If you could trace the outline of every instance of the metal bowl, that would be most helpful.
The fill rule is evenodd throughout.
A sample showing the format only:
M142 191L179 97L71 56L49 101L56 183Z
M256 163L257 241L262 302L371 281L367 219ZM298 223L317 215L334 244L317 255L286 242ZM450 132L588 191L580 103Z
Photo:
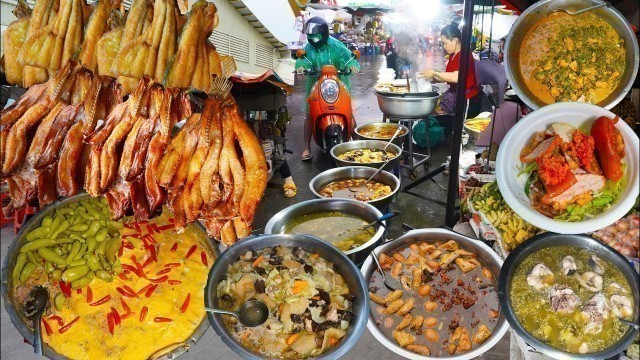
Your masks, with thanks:
M436 107L438 99L440 95L436 91L424 93L407 93L403 94L387 93L375 91L380 109L386 116L397 119L413 119L424 118L433 112Z
M1 275L2 295L5 308L11 320L16 328L25 339L34 339L34 333L29 324L32 323L24 318L21 311L21 305L15 303L13 295L13 289L14 287L11 274L16 261L19 250L27 241L25 236L31 231L40 226L42 218L53 213L58 208L67 204L90 198L89 194L84 193L57 201L46 206L36 214L23 225L8 250L2 268ZM191 336L190 335L183 345L178 346L165 356L172 358L177 357L187 352L190 346L192 346L199 340L209 327L209 324L204 317ZM43 352L46 357L56 360L62 360L69 358L57 352L51 347L47 343L43 343ZM219 255L219 250L213 242L207 242L206 245L211 253L217 258ZM206 230L198 221L189 226L191 226L201 231L206 237Z
M333 147L330 152L338 167L355 166L361 166L374 168L378 169L385 163L383 162L361 163L348 161L339 159L339 156L349 151L363 149L367 149L371 148L376 149L383 149L388 143L388 141L374 140L357 140L339 144ZM395 157L382 169L389 171L393 171L396 167L402 154L402 149L393 143L390 143L386 150L391 153L395 154Z
M336 265L355 298L353 304L354 319L341 343L336 347L314 359L336 359L342 356L352 348L364 331L366 320L370 311L368 292L365 281L355 265L338 249L328 243L314 237L303 235L272 234L246 238L234 244L217 259L210 271L205 293L205 303L207 307L218 308L217 286L226 274L228 267L248 251L253 251L276 246L298 247L309 252L316 253ZM224 325L220 315L209 313L208 317L211 324L217 333L230 348L243 358L253 360L264 359L264 357L245 348L232 337Z
M511 252L505 261L499 276L499 296L502 309L512 329L530 345L538 351L557 359L604 359L612 357L624 351L633 341L638 333L630 327L620 340L603 351L585 354L574 354L557 349L536 338L524 329L515 314L511 305L510 290L514 274L520 264L530 255L542 249L557 246L569 246L582 248L613 264L624 276L629 284L634 301L635 316L633 321L637 323L639 318L639 277L627 259L613 249L598 240L586 235L567 235L552 233L543 233L518 246L515 250Z
M373 168L360 166L353 166L351 167L343 167L331 169L323 172L314 177L309 183L309 187L316 197L321 198L326 198L320 195L320 190L329 183L336 181L351 179L367 179L378 170ZM384 197L365 202L374 206L381 211L385 211L389 206L400 188L400 180L394 175L386 171L380 171L372 180L392 187L392 193Z
M519 59L521 50L521 46L526 35L533 26L540 20L557 9L567 9L578 10L595 5L600 4L600 0L544 0L535 3L519 16L513 25L507 37L505 45L505 68L509 82L519 96L530 108L535 109L547 105L528 89L521 75ZM639 47L634 33L624 16L613 7L608 7L590 11L609 23L624 40L626 55L626 68L616 89L605 99L596 105L609 109L619 103L630 90L637 75L639 63Z
M343 199L316 199L302 202L288 207L275 214L268 222L265 227L265 234L283 234L285 226L291 221L301 216L324 211L337 211L357 216L368 222L372 222L380 218L383 214L373 206L369 204L355 200ZM367 257L375 245L381 241L385 232L385 221L376 225L376 233L370 240L356 248L343 252L356 264L361 264Z
M446 228L414 229L397 239L386 243L373 250L375 254L388 254L397 250L405 248L412 244L421 242L432 243L439 241L455 240L463 249L476 253L479 260L491 271L495 279L500 272L502 261L498 255L488 246L482 242L460 234ZM473 350L459 355L438 357L423 356L400 347L394 339L389 338L382 332L372 316L370 316L367 327L376 339L391 351L403 357L410 359L438 359L459 360L475 358L488 351L500 341L508 329L508 325L503 311L500 312L500 317L490 337L482 344ZM366 281L378 270L369 256L362 266L362 273Z
M378 138L370 137L363 135L363 132L368 131L384 128L392 128L394 134L398 127L402 129L401 133L394 139L392 143L398 146L402 146L403 145L409 129L405 126L401 124L397 123L379 122L375 122L357 126L355 129L355 133L358 139L363 140L369 140L388 141L391 139Z

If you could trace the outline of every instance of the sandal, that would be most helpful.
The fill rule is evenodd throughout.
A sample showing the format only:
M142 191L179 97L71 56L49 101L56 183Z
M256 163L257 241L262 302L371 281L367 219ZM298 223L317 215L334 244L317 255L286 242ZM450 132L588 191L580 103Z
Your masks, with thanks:
M313 156L310 151L308 154L304 155L301 156L301 160L307 162L305 161L309 161L312 160Z
M287 198L291 198L296 196L297 194L297 188L295 184L287 183L283 185L284 196Z

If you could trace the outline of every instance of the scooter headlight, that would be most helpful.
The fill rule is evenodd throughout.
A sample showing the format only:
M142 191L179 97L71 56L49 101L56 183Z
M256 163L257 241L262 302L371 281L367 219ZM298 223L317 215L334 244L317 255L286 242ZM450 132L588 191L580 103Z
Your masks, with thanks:
M340 91L338 83L335 80L329 79L322 81L321 88L321 94L324 100L328 103L334 103L337 101Z

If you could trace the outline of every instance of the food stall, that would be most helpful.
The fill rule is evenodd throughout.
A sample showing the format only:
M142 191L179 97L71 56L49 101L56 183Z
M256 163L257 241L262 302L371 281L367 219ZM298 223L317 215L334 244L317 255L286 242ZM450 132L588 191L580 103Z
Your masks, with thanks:
M358 139L335 146L326 157L336 166L309 178L309 191L315 199L280 205L265 196L268 180L278 161L269 164L267 139L283 151L284 129L261 135L262 110L284 113L290 88L271 72L254 77L236 73L233 57L219 54L207 38L219 22L214 3L198 0L187 12L173 0L137 1L124 15L100 1L84 21L81 0L61 0L57 12L52 0L36 0L35 9L10 26L4 51L8 82L22 85L24 93L1 112L2 179L6 182L6 212L37 206L9 243L2 262L3 321L39 354L54 359L235 358L364 358L352 350L365 341L381 358L458 359L508 355L491 353L509 337L514 358L638 358L640 187L640 144L629 124L616 118L615 106L628 92L638 72L638 43L618 11L606 6L575 16L556 9L561 5L577 11L589 5L577 0L539 2L521 14L507 37L505 64L513 90L532 111L507 131L492 162L491 151L463 174L458 174L465 115L461 106L454 115L445 226L410 230L392 239L390 225L399 218L395 202L418 203L406 194L422 180L407 185L399 172L406 143L412 144L412 122L366 124L354 129ZM383 113L410 120L426 117L435 110L438 92L424 96L394 96ZM602 60L570 53L609 45L583 39L586 20L599 25L616 45ZM464 104L467 63L461 62L457 101ZM540 57L561 56L547 62L526 60L524 55L537 45ZM462 57L468 57L472 26L463 27ZM473 24L473 0L464 1L464 23ZM564 22L565 30L536 31L558 19ZM415 101L428 108L411 117L404 113ZM455 213L457 202L470 219L468 224ZM265 214L272 217L264 225L255 219ZM563 43L548 41L560 33Z

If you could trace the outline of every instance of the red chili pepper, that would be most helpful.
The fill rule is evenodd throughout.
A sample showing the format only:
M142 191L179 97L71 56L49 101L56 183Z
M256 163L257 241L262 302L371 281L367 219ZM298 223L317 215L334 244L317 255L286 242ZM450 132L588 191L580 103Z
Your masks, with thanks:
M182 313L185 313L189 306L190 302L190 293L188 293L188 294L180 309L181 314Z
M208 266L207 255L205 251L202 251L201 254L201 260L203 264L203 265Z
M129 278L125 275L129 273L129 271L125 270L124 272L119 274L118 277L123 280L126 281L128 281L132 279L130 278Z
M138 224L145 225L149 223L149 221L147 220L143 220L138 222L140 223Z
M135 246L129 242L127 241L128 242L123 242L123 246L128 249L131 250L135 249Z
M170 223L175 223L175 218L169 218L168 221Z
M131 287L127 285L122 285L123 289L132 295L136 296L136 292Z
M113 307L111 307L111 311L113 315L115 325L118 326L120 325L121 321L120 315L119 314L117 310Z
M149 284L145 286L136 293L138 296L143 294L147 291L152 287L155 285L153 284Z
M118 257L122 257L124 252L124 247L125 246L121 245L118 252Z
M132 227L129 223L125 223L123 224L125 228L129 229L133 229L133 225Z
M96 306L101 305L107 302L111 299L111 296L109 295L107 295L105 296L99 300L88 305L92 306Z
M157 242L154 237L149 234L146 234L144 237L146 240L153 244L157 244Z
M146 225L146 228L149 234L153 234L154 232L154 230L152 226L150 225Z
M186 255L186 258L188 258L196 251L197 247L197 245L192 245L190 249L188 251Z
M164 267L169 268L173 268L181 266L181 264L179 263L168 263L164 265Z
M166 225L161 226L157 229L161 231L169 230L175 228L175 225L173 224L168 224Z
M76 318L63 327L59 329L59 333L61 334L69 330L69 329L73 324L79 320L79 317L76 317Z
M148 307L146 306L144 306L141 310L140 317L139 319L141 323L142 322L145 320L148 310Z
M171 268L166 268L162 270L155 274L158 275L163 275L169 273L171 270Z
M151 282L156 283L160 283L164 282L168 280L168 276L166 275L165 275L161 277L156 279L147 279Z
M182 283L181 281L177 280L168 280L168 282L167 280L168 284L173 285L178 285Z
M136 297L135 294L131 294L119 287L116 287L116 290L123 296L132 298Z
M126 234L121 236L122 239L126 239L128 237L133 237L140 238L141 234L139 233L133 233L129 234Z
M121 316L121 320L124 320L136 314L135 312L128 312L122 315Z
M87 285L87 296L86 301L87 303L91 303L93 300L93 295L92 290L89 285L88 287Z
M108 329L110 334L113 335L114 333L115 320L114 319L112 312L107 313L107 314Z
M59 284L61 291L65 296L66 297L71 297L71 289L70 284L69 284L65 282L61 281Z
M42 319L42 323L48 336L51 336L53 334L53 330L52 329L48 323L43 317Z
M170 318L164 317L155 317L154 320L154 322L161 323L166 322L170 322L174 321Z
M82 289L80 288L78 289L76 289L76 294L78 295L82 294Z
M154 259L151 257L149 257L149 259L148 257L142 265L143 270L145 268L152 263Z
M150 225L152 226L152 227L156 233L160 233L161 230L160 229L157 224L154 223Z
M64 321L63 320L60 316L54 315L47 318L49 319L46 320L55 320L58 324L59 328L60 327L64 325Z
M153 260L153 261L157 261L157 257L156 248L154 245L149 246L150 256Z
M178 247L178 243L176 241L172 246L170 250L171 252L175 252L176 251Z
M121 304L125 313L127 313L131 312L130 308L126 303L123 298L119 299L121 300Z
M129 271L133 273L139 277L141 277L141 276L137 268L129 264L122 264L122 268L126 271Z
M136 230L137 233L142 233L142 231L139 223L135 223L134 226Z
M157 289L158 285L154 284L146 291L145 296L147 298L151 297L155 291Z

